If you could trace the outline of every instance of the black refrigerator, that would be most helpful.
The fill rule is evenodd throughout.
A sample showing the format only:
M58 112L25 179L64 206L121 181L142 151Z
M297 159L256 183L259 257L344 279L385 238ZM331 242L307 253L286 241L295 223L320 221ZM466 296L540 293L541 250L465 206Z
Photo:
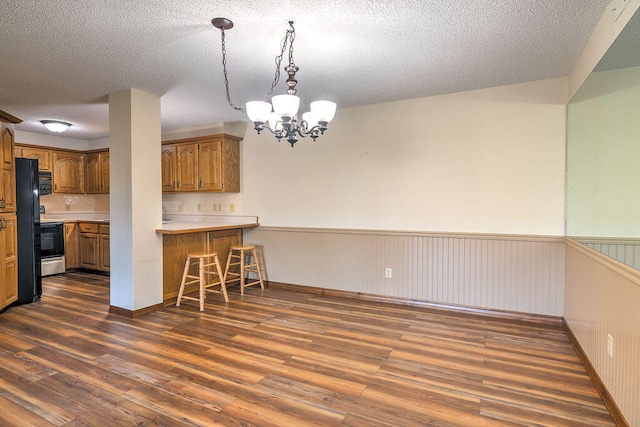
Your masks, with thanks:
M38 160L34 159L16 158L15 164L16 170L16 193L18 249L18 299L15 304L25 304L35 302L40 300L42 293L41 260L39 182Z

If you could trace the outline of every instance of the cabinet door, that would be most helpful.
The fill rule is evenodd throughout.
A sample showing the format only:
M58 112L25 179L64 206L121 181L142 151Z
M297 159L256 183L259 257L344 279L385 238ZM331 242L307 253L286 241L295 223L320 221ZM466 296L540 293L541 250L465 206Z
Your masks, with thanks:
M100 234L99 237L100 269L102 271L110 271L110 236L107 234Z
M203 191L222 191L222 163L221 140L201 143L199 149L199 189Z
M177 187L177 191L198 191L198 144L184 144L177 146L177 178L178 182Z
M15 212L16 208L15 203L15 172L14 149L14 137L13 130L2 122L2 132L0 140L0 213L7 212Z
M101 193L106 194L110 193L110 169L109 156L109 152L100 153L99 159L100 163L100 171Z
M175 192L177 189L177 173L176 146L172 145L166 145L162 147L161 159L162 175L162 192Z
M79 267L78 234L78 228L76 223L65 223L65 265L66 269L74 269Z
M101 192L100 156L99 153L91 153L86 155L85 172L85 190L87 194L96 194Z
M61 152L54 151L53 156L53 193L63 193L80 194L84 193L84 154Z
M15 212L8 214L0 214L0 309L1 309L16 301L18 296L17 261L17 238L16 234L17 228L17 221Z
M100 266L99 259L99 235L92 233L80 233L80 267L89 269L98 270Z
M25 158L34 159L38 159L38 167L39 171L51 171L51 157L52 153L51 150L31 148L23 148L22 150L21 157Z

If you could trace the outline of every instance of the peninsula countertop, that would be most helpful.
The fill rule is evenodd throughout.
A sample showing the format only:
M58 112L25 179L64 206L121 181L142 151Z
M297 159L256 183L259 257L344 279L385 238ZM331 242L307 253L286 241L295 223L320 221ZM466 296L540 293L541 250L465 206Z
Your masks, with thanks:
M162 228L157 229L155 233L162 234L184 234L197 232L227 230L234 229L251 228L259 226L258 217L254 216L195 216L183 218L173 218L168 221L163 221Z

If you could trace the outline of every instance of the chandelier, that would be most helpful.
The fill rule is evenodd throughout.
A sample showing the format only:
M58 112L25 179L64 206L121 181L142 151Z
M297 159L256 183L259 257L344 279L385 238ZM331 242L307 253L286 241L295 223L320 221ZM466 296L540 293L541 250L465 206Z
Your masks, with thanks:
M295 39L295 29L293 25L293 21L289 21L289 27L282 41L280 54L275 58L276 66L275 76L270 89L262 101L248 101L245 108L238 107L231 101L226 60L225 31L233 28L233 22L225 18L215 18L211 21L213 26L221 30L222 50L222 60L227 101L233 109L244 112L254 124L254 128L258 134L265 129L273 133L279 142L283 138L293 146L298 141L298 137L311 137L314 141L326 131L328 123L333 119L336 111L336 104L330 101L321 100L310 103L310 111L303 114L301 122L298 115L300 103L300 98L296 96L297 90L296 74L299 69L295 64L293 58L293 43ZM273 96L270 103L266 101L272 94L280 78L280 68L283 57L288 47L289 64L283 67L288 76L286 81L287 89L286 94Z

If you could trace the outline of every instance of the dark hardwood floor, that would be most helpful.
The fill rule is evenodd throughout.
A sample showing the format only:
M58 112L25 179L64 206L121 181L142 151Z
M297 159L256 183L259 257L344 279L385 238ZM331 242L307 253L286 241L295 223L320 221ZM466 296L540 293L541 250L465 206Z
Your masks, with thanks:
M277 289L250 288L242 299L237 288L230 288L230 303L225 305L220 295L210 295L203 314L189 301L133 320L108 313L108 277L74 273L45 279L42 302L12 308L0 315L0 426L55 426L186 425L276 426L337 425L362 426L610 426L614 424L561 327L474 317L425 309L315 295Z

